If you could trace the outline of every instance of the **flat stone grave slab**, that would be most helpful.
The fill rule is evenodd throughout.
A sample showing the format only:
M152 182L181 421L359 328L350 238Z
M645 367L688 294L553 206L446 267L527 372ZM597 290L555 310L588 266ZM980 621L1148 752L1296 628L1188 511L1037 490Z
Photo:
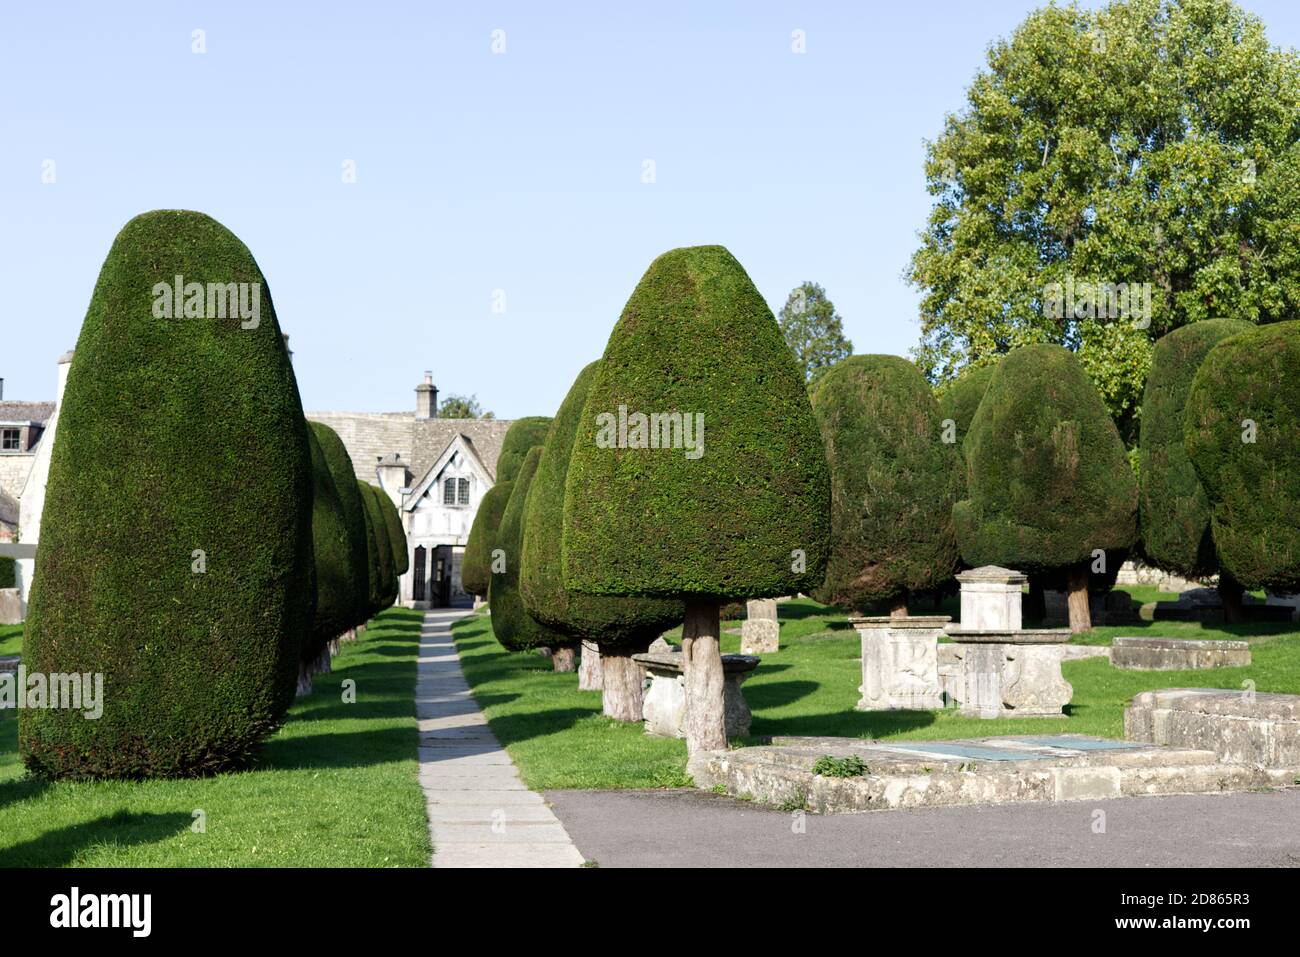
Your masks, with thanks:
M769 745L697 754L687 765L698 786L786 808L838 812L1005 803L1098 800L1128 796L1214 792L1290 786L1300 781L1300 759L1294 767L1265 767L1224 762L1214 750L1064 734L1060 735L1008 736L946 741L875 741L837 737L776 737ZM843 777L813 773L813 766L824 757L842 759L855 756L866 766L863 775Z
M1221 761L1270 767L1300 765L1300 696L1239 690L1186 688L1149 691L1137 694L1125 712L1125 732L1128 739L1184 748L1190 742L1213 751Z
M1252 664L1249 642L1236 640L1208 640L1121 636L1114 639L1110 656L1113 667L1137 670L1195 670L1228 667L1243 667Z

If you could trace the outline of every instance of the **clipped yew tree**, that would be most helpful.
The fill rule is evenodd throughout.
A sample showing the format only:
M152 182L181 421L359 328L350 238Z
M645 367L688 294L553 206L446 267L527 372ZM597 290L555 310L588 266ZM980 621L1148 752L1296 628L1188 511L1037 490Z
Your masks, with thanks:
M348 542L348 574L351 610L346 628L350 630L365 623L369 616L369 556L368 552L365 509L351 459L342 440L333 429L322 423L310 421L309 426L314 435L332 478L342 511Z
M996 368L996 362L965 370L961 376L946 387L938 400L941 419L945 426L951 421L952 426L951 433L952 443L960 450L979 405Z
M894 616L906 616L908 595L937 587L950 578L960 560L950 513L962 487L957 447L945 441L940 408L924 375L908 360L892 355L859 355L843 360L826 372L812 396L812 407L818 419L830 469L832 537L825 579L816 595L820 600L862 611L885 608Z
M1137 485L1120 436L1097 391L1074 355L1059 345L1037 344L1014 349L1000 363L978 408L964 444L968 482L967 497L954 506L953 517L962 558L973 567L995 563L1031 574L1063 575L1067 585L1070 626L1076 633L1091 628L1088 594L1089 574L1101 551L1109 564L1116 564L1135 541L1137 526Z
M737 260L721 245L667 251L652 263L629 298L591 381L566 480L562 558L565 587L589 594L673 599L684 602L683 657L687 709L686 736L691 753L726 747L719 647L719 605L731 600L778 596L812 590L823 577L830 536L829 479L824 450L800 369L765 301Z
M397 583L395 568L394 548L384 510L382 500L385 496L381 490L368 483L360 483L375 539L378 576L378 604L376 612L390 607L396 599Z
M199 776L241 765L280 722L293 698L301 640L312 627L312 480L310 450L298 390L265 279L248 248L224 226L202 213L166 209L137 216L119 232L101 269L76 347L77 358L63 397L46 492L46 506L25 633L24 662L31 673L102 674L102 713L95 721L70 708L24 709L19 720L20 753L33 774L62 778ZM220 317L205 288L245 283L248 319L227 308ZM181 276L188 289L179 311L164 307L162 293Z
M1139 510L1142 547L1148 563L1188 578L1203 578L1221 571L1211 529L1210 502L1188 454L1183 438L1183 414L1196 372L1212 348L1223 339L1254 328L1250 322L1223 318L1198 321L1171 331L1156 342L1142 402L1139 468ZM1219 576L1226 617L1235 621L1240 615L1241 589L1226 571Z
M364 621L368 621L384 607L382 603L383 591L383 577L379 537L375 524L375 510L366 483L357 482L357 491L363 510L365 528L367 555L368 582Z
M583 369L571 387L553 421L527 495L524 513L524 533L520 589L526 611L540 622L578 642L593 642L600 648L603 714L621 721L638 722L643 718L643 670L631 657L644 651L661 632L682 622L684 606L680 600L588 595L570 590L564 584L561 563L565 486L575 438L578 432L589 386L599 362L593 362Z
M355 584L352 578L352 555L342 503L334 480L314 430L307 428L312 463L312 523L314 566L315 602L312 627L301 644L297 688L299 695L311 693L313 674L328 670L331 643L351 626L354 609L353 603Z
M515 420L506 432L498 458L496 472L496 482L512 482L517 476L522 466L523 461L530 449L544 444L552 421L550 417L532 416Z
M384 519L394 565L394 574L399 577L409 571L410 563L407 539L398 509L390 496L381 489L376 489L379 493L379 501Z
M520 592L520 580L525 535L524 516L528 493L542 456L542 447L536 446L529 450L513 483L513 490L498 530L497 547L503 551L503 570L493 573L489 590L490 618L494 633L501 645L510 651L524 651L547 647L553 649L553 666L555 671L573 671L575 666L574 655L577 639L548 627L529 614Z
M1209 500L1212 534L1221 567L1246 589L1268 589L1289 594L1300 590L1300 322L1291 321L1265 325L1223 340L1212 348L1195 374L1184 411L1184 443Z
M468 537L461 565L462 585L468 593L481 596L487 596L492 575L492 553L496 546L495 541L498 528L513 488L513 482L498 480L482 497Z

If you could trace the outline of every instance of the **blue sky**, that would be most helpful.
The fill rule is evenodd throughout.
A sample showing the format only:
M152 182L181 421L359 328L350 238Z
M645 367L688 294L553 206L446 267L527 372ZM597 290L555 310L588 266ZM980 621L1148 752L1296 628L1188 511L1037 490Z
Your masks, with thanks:
M929 207L922 170L923 139L939 134L945 113L960 108L989 41L1008 34L1038 4L1013 0L911 4L853 2L467 3L13 3L0 8L0 273L5 299L0 365L6 399L52 399L57 356L74 344L100 266L119 227L139 212L163 207L199 209L221 220L249 245L269 280L307 409L407 410L425 368L443 392L472 393L501 417L553 413L581 366L599 355L623 305L649 261L669 247L720 242L737 255L775 311L805 278L825 285L858 352L906 353L918 340L917 295L901 277ZM1248 2L1277 46L1300 47L1300 9L1290 2ZM195 29L205 30L206 54L191 52ZM345 159L356 162L356 184L342 183ZM54 159L56 182L42 184L43 161ZM806 54L790 50L796 28L806 35ZM493 290L505 291L505 313L493 313ZM494 30L504 31L505 53L492 52ZM643 183L643 161L654 161L655 183Z

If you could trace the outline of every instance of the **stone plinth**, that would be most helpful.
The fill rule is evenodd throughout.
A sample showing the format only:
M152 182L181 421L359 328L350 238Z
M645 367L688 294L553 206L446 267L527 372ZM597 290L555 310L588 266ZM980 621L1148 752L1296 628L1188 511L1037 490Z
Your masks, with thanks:
M662 653L651 652L632 656L634 661L645 669L648 681L643 700L643 714L646 735L684 738L687 701L684 684L684 665L682 652ZM751 725L752 715L740 687L758 665L760 659L754 656L726 654L722 656L724 676L724 709L726 734L729 738L747 735Z
M20 624L23 620L22 602L19 589L15 588L0 589L0 625Z
M960 586L960 613L962 628L974 631L997 630L1020 630L1023 624L1021 608L1022 588L1028 577L1022 573L997 566L990 565L963 572L956 576Z
M963 629L949 629L948 633L957 650L947 653L960 661L960 678L956 686L962 714L984 718L1019 717L1061 717L1065 703L1069 703L1073 690L1061 673L1062 647L1070 639L1069 629L994 631L974 631Z
M779 645L779 624L777 614L776 599L760 599L747 601L747 620L742 624L741 653L748 655L763 654L777 652Z
M1300 765L1300 696L1219 689L1168 689L1139 693L1125 712L1125 735L1128 740L1213 751L1223 763L1266 767L1292 767Z
M1194 670L1227 667L1243 667L1251 664L1251 654L1248 642L1231 640L1200 640L1134 637L1114 638L1110 657L1112 665L1118 668L1141 670Z
M859 689L862 696L856 710L930 710L944 707L943 691L938 675L938 639L951 619L947 616L850 618L850 624L860 633L862 654L862 684Z

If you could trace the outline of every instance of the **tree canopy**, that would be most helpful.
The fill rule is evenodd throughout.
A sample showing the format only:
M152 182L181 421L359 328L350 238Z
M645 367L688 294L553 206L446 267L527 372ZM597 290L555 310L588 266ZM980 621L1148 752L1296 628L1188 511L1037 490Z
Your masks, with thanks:
M792 291L778 314L778 323L785 340L794 353L807 381L812 384L829 368L852 353L852 343L845 337L841 318L821 285L811 282L804 282Z

